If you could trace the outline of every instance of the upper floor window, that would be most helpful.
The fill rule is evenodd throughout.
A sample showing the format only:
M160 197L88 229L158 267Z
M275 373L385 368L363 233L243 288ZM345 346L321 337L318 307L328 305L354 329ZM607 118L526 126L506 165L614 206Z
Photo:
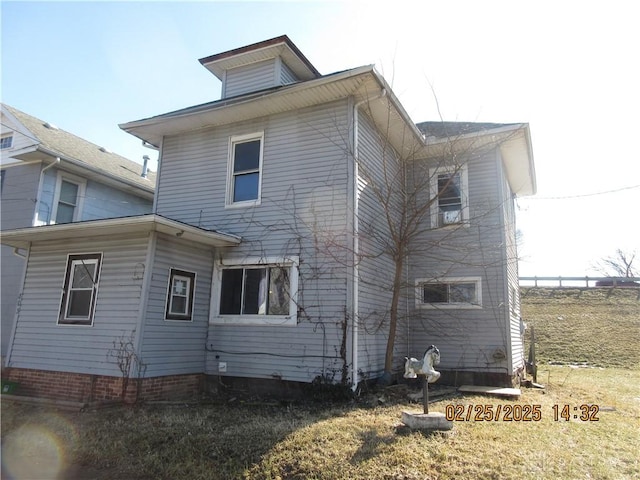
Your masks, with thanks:
M166 306L165 319L170 320L192 320L196 273L171 268L170 272L167 299Z
M58 324L91 325L93 320L102 257L101 253L70 255L68 256L59 316Z
M56 191L54 199L54 208L52 214L53 223L57 224L74 222L80 220L81 207L84 196L85 182L78 178L59 175L58 175Z
M12 148L13 144L13 135L11 134L5 134L0 137L0 149L3 149L1 150Z
M255 205L260 203L263 142L263 133L231 137L230 141L229 170L227 189L227 205Z
M287 260L267 259L267 262L246 260L237 264L217 266L217 281L213 281L217 289L213 297L219 299L217 311L213 318L213 323L262 324L285 325L295 325L297 321L297 307L296 302L298 278L297 269L297 260Z
M420 308L478 308L482 306L481 293L481 281L480 277L449 277L436 280L428 280L418 279L416 282L416 306Z
M431 177L431 191L437 197L433 204L431 213L432 227L442 227L463 224L468 221L468 188L467 171L466 166L440 168L433 171Z

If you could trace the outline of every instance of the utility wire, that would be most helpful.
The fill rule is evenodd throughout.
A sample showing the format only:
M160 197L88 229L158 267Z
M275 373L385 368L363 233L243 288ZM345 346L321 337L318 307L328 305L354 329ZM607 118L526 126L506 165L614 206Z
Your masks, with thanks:
M584 194L580 194L567 196L539 197L531 197L522 200L558 200L578 198L588 197L601 195L615 193L622 191L638 188L640 187L640 184L638 185L629 186L600 192L596 192Z

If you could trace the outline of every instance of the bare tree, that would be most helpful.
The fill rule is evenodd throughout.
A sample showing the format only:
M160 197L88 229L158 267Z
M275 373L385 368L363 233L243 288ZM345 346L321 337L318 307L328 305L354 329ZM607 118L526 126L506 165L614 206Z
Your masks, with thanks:
M636 251L625 251L621 249L617 249L615 254L602 259L596 266L604 275L608 276L631 277L638 277L640 272L637 271L637 267L633 264L636 259Z

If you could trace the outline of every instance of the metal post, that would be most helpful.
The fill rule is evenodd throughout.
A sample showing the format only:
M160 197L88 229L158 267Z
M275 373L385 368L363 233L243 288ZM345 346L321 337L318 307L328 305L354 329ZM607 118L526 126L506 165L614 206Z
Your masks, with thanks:
M423 377L423 410L424 414L428 414L429 413L428 408L429 401L428 388L428 382L427 377L425 374Z

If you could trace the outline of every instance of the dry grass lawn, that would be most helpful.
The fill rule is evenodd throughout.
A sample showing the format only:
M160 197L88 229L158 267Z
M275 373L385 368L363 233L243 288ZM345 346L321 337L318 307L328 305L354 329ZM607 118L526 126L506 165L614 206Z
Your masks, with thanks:
M501 400L492 397L451 395L431 404L431 411L445 412L450 404L499 406L540 405L540 421L504 421L503 415L496 421L457 421L452 432L428 434L409 430L399 422L402 410L420 411L421 405L409 402L401 387L389 388L347 404L254 404L216 399L196 404L154 405L83 412L66 412L2 401L2 478L21 479L49 478L74 479L344 479L391 480L476 478L481 479L640 479L640 371L637 360L640 303L592 298L588 310L569 297L543 300L539 294L525 297L525 314L530 325L534 323L539 341L538 355L562 363L582 361L603 367L578 368L565 365L539 365L538 380L546 389L525 389L519 401ZM597 422L573 419L573 408L583 404L598 405ZM570 405L570 420L554 418L554 405ZM561 328L546 337L555 317L562 316L572 329ZM582 344L573 351L574 338L593 347L582 351ZM626 335L609 334L623 324ZM628 368L616 367L618 361Z

